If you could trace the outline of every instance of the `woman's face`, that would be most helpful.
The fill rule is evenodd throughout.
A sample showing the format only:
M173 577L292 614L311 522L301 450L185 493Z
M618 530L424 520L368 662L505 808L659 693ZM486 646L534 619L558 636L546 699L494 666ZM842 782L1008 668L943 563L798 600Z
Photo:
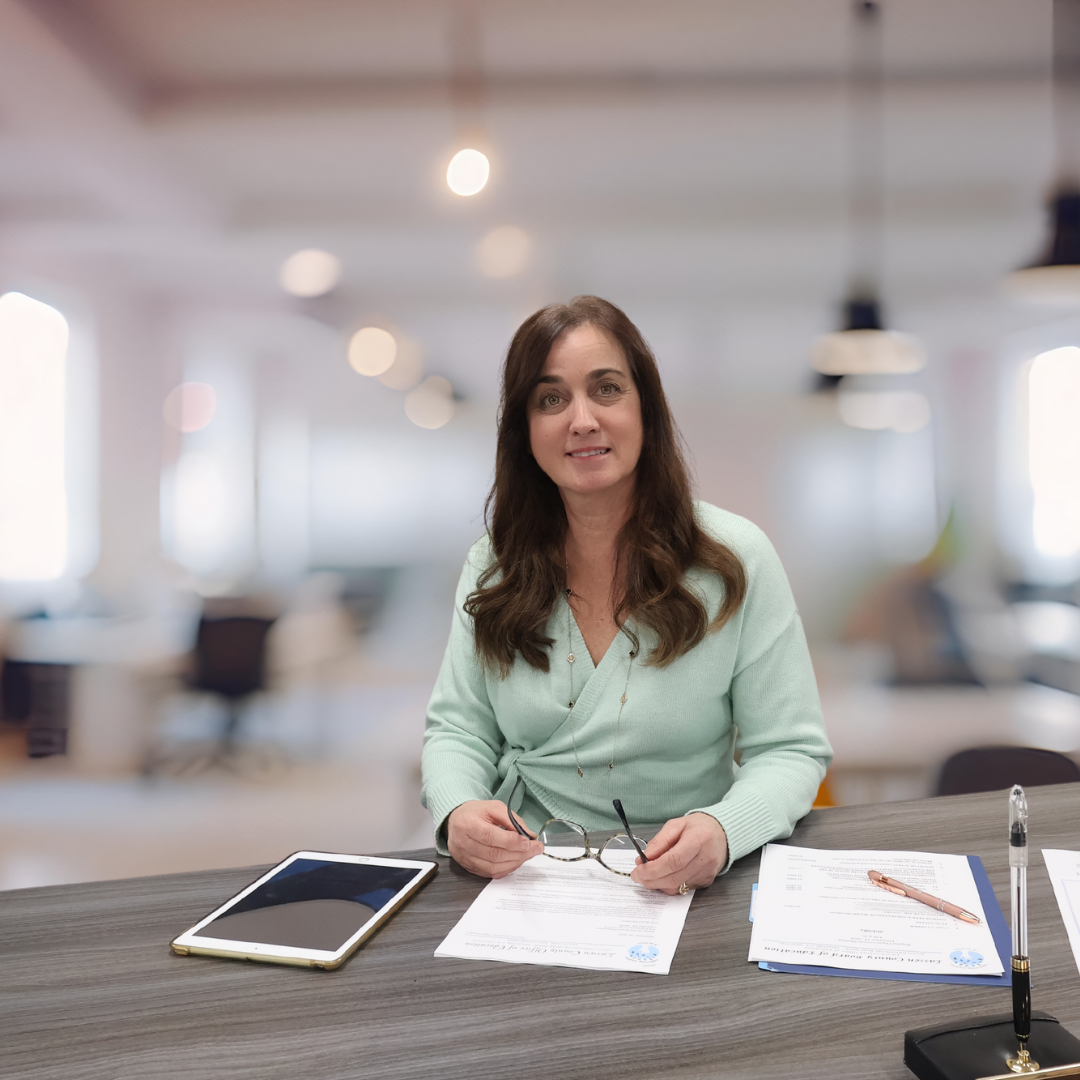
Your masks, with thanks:
M633 488L635 472L642 448L643 430L640 399L621 346L607 331L590 325L581 325L562 334L550 350L540 379L532 394L528 408L530 444L535 460L562 492L583 495Z

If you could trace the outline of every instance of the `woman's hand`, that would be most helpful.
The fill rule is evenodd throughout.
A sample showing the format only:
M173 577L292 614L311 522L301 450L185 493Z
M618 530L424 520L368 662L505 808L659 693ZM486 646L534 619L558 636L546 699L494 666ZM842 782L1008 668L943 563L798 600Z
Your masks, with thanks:
M483 877L502 878L518 868L527 860L543 852L543 845L537 840L520 835L514 828L505 804L497 800L473 800L461 804L447 818L448 849L451 856L468 871Z
M643 863L639 860L631 876L633 880L643 887L662 891L669 895L677 894L684 883L689 889L709 886L727 862L728 850L726 835L719 821L707 814L699 812L669 820L644 850L649 862Z

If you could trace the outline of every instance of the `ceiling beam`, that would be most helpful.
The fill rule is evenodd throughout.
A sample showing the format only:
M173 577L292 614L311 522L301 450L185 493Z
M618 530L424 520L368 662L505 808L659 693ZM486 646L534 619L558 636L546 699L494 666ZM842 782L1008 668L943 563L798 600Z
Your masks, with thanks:
M108 35L102 31L100 24L92 17L85 6L66 0L19 0L20 4L28 11L79 60L108 91L133 113L141 112L146 96L146 89Z
M148 148L143 125L73 50L20 0L0 0L0 126L11 154L18 145L33 146L52 189L62 186L72 197L85 199L112 217L125 220L209 221L218 214L208 198L183 182Z
M847 79L843 73L809 70L789 72L703 72L495 75L483 79L481 107L587 106L651 102L668 99L720 98L746 94L774 94L837 93L846 91ZM454 108L457 85L452 78L437 76L402 77L209 81L187 84L156 82L142 88L144 115L157 121L178 113L277 112L297 110L408 109ZM1049 58L1045 65L1021 65L961 70L917 70L887 75L886 89L950 90L1047 82L1050 77Z

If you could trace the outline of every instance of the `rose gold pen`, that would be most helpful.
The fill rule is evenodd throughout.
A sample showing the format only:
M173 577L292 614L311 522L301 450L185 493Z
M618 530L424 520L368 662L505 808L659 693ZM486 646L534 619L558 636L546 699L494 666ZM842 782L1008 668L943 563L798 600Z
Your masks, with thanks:
M978 924L982 921L976 916L954 904L940 899L905 884L895 879L882 874L877 871L872 870L867 873L873 884L890 892L908 897L970 924Z

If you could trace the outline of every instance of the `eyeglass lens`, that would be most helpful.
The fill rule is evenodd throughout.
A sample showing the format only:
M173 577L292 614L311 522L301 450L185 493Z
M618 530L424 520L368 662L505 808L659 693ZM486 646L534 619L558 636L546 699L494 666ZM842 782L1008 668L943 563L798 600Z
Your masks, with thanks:
M546 823L537 836L544 845L544 854L562 861L572 861L583 858L589 853L588 841L585 831L575 823L557 819Z
M625 834L617 834L609 839L604 845L598 856L600 862L608 869L618 874L628 876L634 870L638 857L638 852L631 837ZM638 839L638 843L641 847L645 847L645 841Z

